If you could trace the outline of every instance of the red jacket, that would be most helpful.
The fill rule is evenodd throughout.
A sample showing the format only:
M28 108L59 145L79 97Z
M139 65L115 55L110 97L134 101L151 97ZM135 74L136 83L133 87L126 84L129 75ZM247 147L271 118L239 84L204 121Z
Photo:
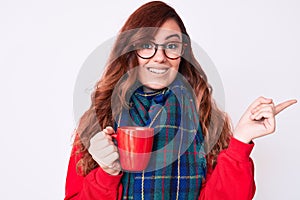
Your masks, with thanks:
M217 164L214 170L208 168L206 182L204 183L200 192L199 200L249 200L253 198L255 192L254 171L254 164L249 156L255 144L246 144L239 141L232 137L228 148L220 153L218 157ZM70 159L68 169L66 181L65 196L65 200L120 200L122 193L122 186L121 182L122 174L116 176L112 176L103 171L100 166L93 170L85 177L81 176L76 173L76 163L80 157L74 155L75 149L73 148Z

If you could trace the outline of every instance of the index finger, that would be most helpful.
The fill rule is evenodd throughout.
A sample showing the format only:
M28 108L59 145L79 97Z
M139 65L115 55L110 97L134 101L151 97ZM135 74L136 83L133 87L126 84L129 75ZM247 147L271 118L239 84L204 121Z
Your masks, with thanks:
M293 100L289 100L281 103L275 106L275 115L276 115L288 107L298 102L297 101L296 99L291 99Z

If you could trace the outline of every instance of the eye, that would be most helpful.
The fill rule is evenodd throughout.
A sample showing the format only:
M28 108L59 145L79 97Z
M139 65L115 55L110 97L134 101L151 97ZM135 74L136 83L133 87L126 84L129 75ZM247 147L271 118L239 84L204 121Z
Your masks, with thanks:
M170 43L166 44L166 49L176 49L180 46L176 43Z
M138 47L138 49L152 49L153 48L153 44L150 42L144 42L146 43L141 43L137 45Z

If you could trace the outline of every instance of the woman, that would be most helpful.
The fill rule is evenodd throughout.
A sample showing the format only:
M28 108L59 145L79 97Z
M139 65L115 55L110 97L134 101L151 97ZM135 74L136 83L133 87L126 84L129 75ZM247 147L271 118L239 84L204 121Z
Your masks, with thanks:
M254 172L253 163L249 156L254 144L251 140L272 133L275 129L275 115L297 101L291 100L275 106L271 99L260 97L252 103L240 120L233 132L231 129L228 116L218 109L212 98L211 90L204 72L194 57L191 47L191 42L183 22L173 8L162 2L154 1L143 5L130 16L124 25L111 53L109 62L102 77L97 84L92 97L92 105L81 118L76 134L67 174L65 199L202 199L252 199L255 193ZM177 134L182 135L179 146L175 145L170 149L171 153L162 155L165 160L169 156L178 155L172 162L154 170L150 170L137 173L122 171L118 160L119 156L117 148L112 139L111 134L115 133L116 127L126 125L150 126L156 128L153 151L163 148L175 138ZM192 140L184 141L189 135L189 130L195 130L195 134ZM160 157L151 158L155 166L161 162ZM202 146L204 141L209 152L206 156ZM211 138L217 138L216 144L210 147ZM182 151L182 146L185 142L189 145ZM164 123L155 121L157 115ZM162 107L166 113L160 112ZM177 119L188 119L181 121Z

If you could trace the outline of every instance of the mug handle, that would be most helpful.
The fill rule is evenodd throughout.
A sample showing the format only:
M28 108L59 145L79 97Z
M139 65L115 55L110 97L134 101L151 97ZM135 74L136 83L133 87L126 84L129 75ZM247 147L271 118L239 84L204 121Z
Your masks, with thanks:
M117 140L117 135L118 134L114 133L110 135L111 137Z

